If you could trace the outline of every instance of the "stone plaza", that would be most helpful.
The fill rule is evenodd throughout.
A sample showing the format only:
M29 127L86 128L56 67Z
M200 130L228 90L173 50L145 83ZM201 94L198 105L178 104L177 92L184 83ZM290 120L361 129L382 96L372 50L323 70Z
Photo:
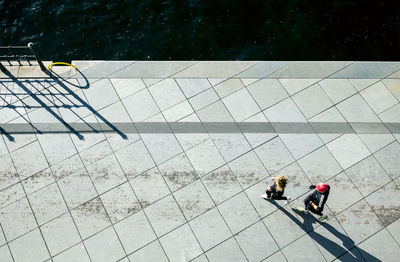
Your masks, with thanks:
M105 262L168 261L172 262L275 261L398 261L400 251L400 62L381 62L185 61L71 61L79 70L66 66L55 66L46 74L37 66L4 66L0 78L0 262ZM300 214L293 209L301 206L310 186L319 182L326 182L332 187L324 212L329 217L326 222L317 221L316 216ZM272 182L270 178L279 174L287 176L290 180L284 193L292 198L291 202L263 200L260 196Z

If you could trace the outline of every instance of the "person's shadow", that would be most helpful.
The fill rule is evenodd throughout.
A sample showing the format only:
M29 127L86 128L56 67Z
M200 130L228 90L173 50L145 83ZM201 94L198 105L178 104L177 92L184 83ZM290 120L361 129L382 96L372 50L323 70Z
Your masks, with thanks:
M330 225L330 224L322 222L317 219L312 215L305 215L296 209L291 209L296 213L304 217L304 223L300 222L296 217L283 208L274 200L268 200L274 205L285 214L304 231L316 242L327 251L333 255L337 260L342 261L360 261L377 262L382 260L375 257L369 253L359 247L354 245L354 241L346 235L340 232ZM312 224L316 223L320 224L337 238L343 242L343 246L340 245L318 233L314 231Z

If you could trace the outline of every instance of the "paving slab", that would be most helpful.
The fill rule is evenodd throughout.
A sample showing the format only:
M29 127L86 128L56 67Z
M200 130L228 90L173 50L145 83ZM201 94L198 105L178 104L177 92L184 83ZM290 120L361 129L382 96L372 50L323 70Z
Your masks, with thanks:
M125 256L126 255L115 233L112 228L109 228L85 240L85 245L92 260L92 261L97 262L115 261Z
M247 261L247 260L239 246L234 239L235 238L231 238L226 241L215 247L206 253L207 256L210 262L214 262L221 261L225 262L232 261Z
M63 215L42 226L41 229L43 236L46 241L47 245L52 256L53 256L67 249L80 242L80 238L77 230L69 213Z
M119 222L115 225L115 229L120 240L123 246L127 253L133 252L146 245L156 239L156 236L152 228L143 211L140 211L136 213Z
M189 227L187 224L186 224L160 238L160 241L170 261L188 261L194 258L203 253L203 252L200 246Z
M54 261L59 262L77 261L88 262L90 261L89 257L82 243L80 243L69 249L65 251L60 254L56 255L53 259Z
M269 233L264 224L260 221L246 229L242 231L238 234L235 237L249 261L260 261L264 258L270 255L278 250L278 247L272 237Z
M168 260L161 246L158 241L155 241L150 244L139 250L129 255L129 259L133 261L143 262L150 261L154 261L167 262Z
M232 236L232 234L229 229L220 213L217 208L213 208L199 216L189 222L190 226L192 229L202 248L206 251L225 240Z
M317 83L322 87L322 88L324 92L328 95L331 101L335 104L336 104L342 101L357 92L356 90L350 82L349 80L345 79L325 79Z
M44 241L38 229L35 229L27 234L9 243L10 249L13 255L14 260L20 262L39 261L43 261L50 257Z

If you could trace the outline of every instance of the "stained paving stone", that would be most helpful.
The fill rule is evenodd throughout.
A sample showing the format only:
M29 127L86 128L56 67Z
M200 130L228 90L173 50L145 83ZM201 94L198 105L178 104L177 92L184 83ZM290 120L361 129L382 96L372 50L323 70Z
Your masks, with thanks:
M201 178L202 182L203 182L207 190L210 194L215 203L220 203L225 200L240 192L241 188L235 177L231 171L230 171L229 167L225 165L225 166L213 171L207 175Z
M197 174L186 155L183 153L165 162L158 166L158 167L166 182L171 191L175 191L199 178Z
M3 189L8 187L18 182L18 174L13 164L13 162L10 156L11 155L6 155L0 158L1 165L0 166L0 173L2 174L0 177L0 189Z
M131 261L143 262L152 261L154 261L167 262L168 260L161 246L158 241L155 241L128 256Z
M91 180L85 169L77 172L58 181L58 184L67 204L70 209L74 208L97 196L97 193ZM77 190L81 194L76 194Z
M200 180L194 182L177 191L173 194L176 200L187 220L190 220L195 217L214 207L213 201L209 195L205 188L202 184Z
M69 213L63 215L40 227L43 234L45 240L52 256L57 254L80 242L80 240L78 232Z
M122 244L127 253L133 252L146 245L156 239L156 236L152 228L143 211L139 211L116 224L115 229Z
M0 191L0 208L4 207L16 201L25 197L25 193L21 183L17 183L12 186L7 188Z
M189 222L190 226L203 249L206 251L225 240L232 236L232 235L222 216L220 214L217 208L213 208L199 216Z
M295 261L299 260L390 261L396 254L400 242L397 206L399 175L397 162L399 134L387 134L385 129L367 129L358 124L348 122L396 123L400 121L397 86L398 63L332 62L144 62L76 61L89 81L89 88L81 89L87 82L80 78L76 86L63 81L74 94L60 86L49 86L45 96L37 96L47 105L61 106L57 112L69 123L80 123L100 130L108 128L107 123L119 124L144 121L151 122L193 122L233 123L231 130L207 133L205 129L190 133L137 133L121 129L127 139L114 132L82 133L83 139L74 134L11 134L14 141L4 132L0 140L0 260L8 261L11 255L8 250L7 241L15 261L154 261L176 261L192 259L196 261ZM0 123L29 125L27 121L58 124L63 132L70 132L45 108L26 108L26 104L40 107L41 103L22 93L25 105L13 97L16 109L4 108L0 110ZM313 215L300 216L291 207L301 206L309 185L320 181L326 181L333 187L324 212L330 217L321 225ZM284 194L293 197L291 202L263 200L260 196L272 182L269 178L278 174L288 176L289 182ZM259 133L238 129L235 122L272 123L273 129ZM316 130L322 126L327 132L305 133L298 129L288 130L280 124L306 124L308 119ZM328 128L331 123L346 123L347 129ZM40 71L20 68L23 75ZM308 97L319 97L319 103L309 102ZM391 248L389 253L381 249L382 244ZM88 103L96 108L95 114L87 107ZM76 108L61 107L74 104L80 106ZM39 222L42 232L36 230Z
M1 214L0 219L1 225L4 231L4 234L7 240L10 241L37 227L35 219L28 202L27 198L23 198L1 209L0 214Z
M400 196L400 188L397 183L391 182L386 185L365 198L366 200L382 222L383 222L384 226L387 226L400 218L400 210L397 199L398 200Z
M112 222L115 223L120 220L132 214L141 209L141 206L139 202L136 198L133 191L128 182L125 183L114 188L100 196L104 206Z
M139 200L142 207L146 207L170 193L170 192L159 170L156 167L147 171L135 177L129 181Z
M48 186L43 189L36 192L29 196L28 197L34 213L37 220L40 225L45 223L54 218L66 212L67 212L67 207L61 194L56 184L55 183Z
M87 166L88 173L98 193L101 194L109 190L114 187L127 181L127 179L120 166L116 159L115 155L110 155L98 161L97 160L97 164L92 164Z
M75 222L79 232L83 239L85 239L98 232L102 230L111 224L109 217L108 217L100 198L95 198L72 210L71 212L73 219Z
M51 166L51 170L56 180L59 180L72 174L78 171L79 170L84 168L84 166L78 154L77 154L70 157L55 165Z
M180 210L178 205L174 199L173 196L169 195L161 200L146 208L145 212L148 218L158 237L159 237L185 223L185 219L184 216Z
M145 146L143 141L138 141L116 152L114 152L125 174L130 178L134 177L155 166L155 164Z

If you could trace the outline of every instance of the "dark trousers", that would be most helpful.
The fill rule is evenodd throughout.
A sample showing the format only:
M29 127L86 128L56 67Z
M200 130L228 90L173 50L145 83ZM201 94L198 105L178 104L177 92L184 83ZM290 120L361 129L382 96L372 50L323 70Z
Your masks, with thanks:
M322 216L323 215L322 211L324 210L317 210L313 207L311 203L312 203L312 193L314 192L309 193L305 198L304 201L305 209L310 211L311 212L318 215Z
M280 196L275 190L271 189L271 191L268 190L266 191L267 197L275 200L287 200L287 197L285 196Z

